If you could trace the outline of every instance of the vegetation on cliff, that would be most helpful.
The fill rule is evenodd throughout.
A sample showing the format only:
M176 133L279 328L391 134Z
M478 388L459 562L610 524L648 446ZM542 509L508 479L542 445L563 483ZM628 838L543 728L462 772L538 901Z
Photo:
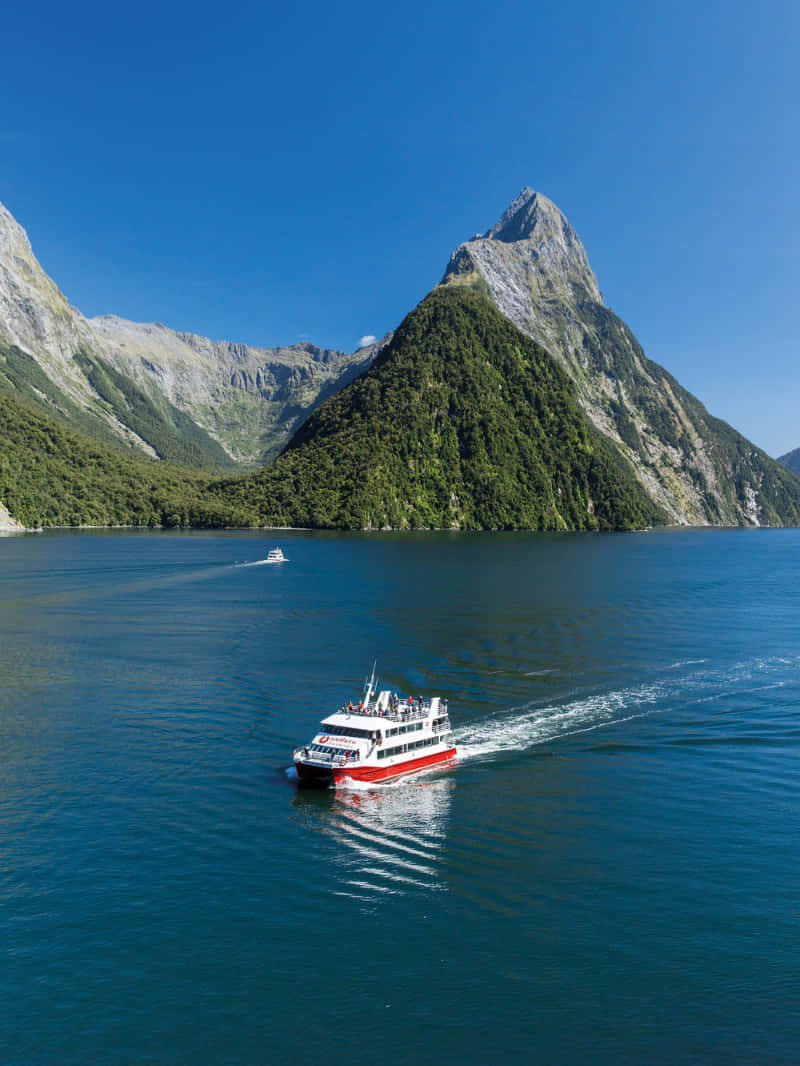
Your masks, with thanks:
M630 328L609 309L586 300L579 305L581 320L592 327L583 335L582 364L591 380L613 380L620 403L606 393L602 402L620 437L641 459L640 468L669 485L680 499L680 481L687 483L702 502L703 519L710 524L729 524L744 515L753 523L775 526L800 524L800 482L777 462L721 419L715 417L665 369L647 358Z
M160 395L154 399L144 393L131 379L85 348L76 353L75 361L108 411L154 449L160 459L194 469L221 472L235 465L220 445L186 415ZM78 405L48 376L34 358L17 347L0 341L0 387L44 415L62 422L82 436L124 449L125 445L111 426L98 415ZM130 444L130 450L137 456L141 455L140 449Z
M198 469L230 469L234 464L221 445L187 415L175 407L162 394L154 398L147 394L130 378L96 355L84 349L77 353L76 360L94 390L119 420L153 448L159 457L169 462Z
M50 414L56 408L73 416L69 399L32 368L30 357L6 345L0 352L0 500L25 526L116 525L225 527L262 525L365 529L390 528L605 530L641 528L666 520L637 481L627 460L588 420L576 400L576 385L548 353L509 322L482 293L457 287L436 289L406 319L370 370L316 409L274 464L248 477L212 480L211 473L145 458L87 439ZM688 431L679 411L691 410L693 426L702 423L713 445L715 462L730 471L725 492L763 524L800 523L800 483L724 423L715 419L664 370L647 364L679 402L674 409L658 407L654 395L639 395L667 448L689 448ZM99 392L116 404L126 402L155 440L163 425L125 380L84 356ZM616 426L632 437L639 430L620 413ZM755 476L760 480L757 504L748 486ZM690 472L702 492L703 469ZM627 389L636 389L636 376L631 374ZM161 444L169 454L169 433Z

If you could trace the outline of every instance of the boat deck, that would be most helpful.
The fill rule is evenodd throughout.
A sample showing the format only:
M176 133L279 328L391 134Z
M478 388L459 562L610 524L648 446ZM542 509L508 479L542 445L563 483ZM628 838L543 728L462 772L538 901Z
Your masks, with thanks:
M379 694L378 698L370 703L359 706L346 705L323 721L331 721L339 715L385 721L402 722L427 719L447 715L447 703L438 697L422 698L412 701L393 698L388 690Z

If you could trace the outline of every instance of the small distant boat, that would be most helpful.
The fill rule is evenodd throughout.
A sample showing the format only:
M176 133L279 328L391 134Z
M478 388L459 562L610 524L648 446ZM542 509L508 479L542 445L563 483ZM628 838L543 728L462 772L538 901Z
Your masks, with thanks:
M366 684L363 699L355 705L351 703L323 719L316 735L310 743L295 750L292 756L300 785L329 785L347 781L372 782L386 781L452 761L457 753L452 737L447 702L439 697L400 697L388 690L376 692L375 669Z
M267 562L272 563L287 561L281 549L279 547L270 550L267 557Z

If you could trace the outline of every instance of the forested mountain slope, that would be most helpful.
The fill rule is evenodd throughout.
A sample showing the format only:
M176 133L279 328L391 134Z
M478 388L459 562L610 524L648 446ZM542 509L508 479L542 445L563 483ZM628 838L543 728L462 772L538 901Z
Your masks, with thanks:
M627 461L592 427L577 404L574 383L544 350L505 319L486 298L463 289L439 289L430 294L403 322L373 366L364 375L321 405L296 433L284 453L268 468L247 478L219 483L223 500L257 514L260 524L355 528L536 529L637 529L665 518L638 484Z
M574 380L580 405L594 425L612 441L632 465L638 480L653 501L665 510L672 522L683 524L797 524L800 519L800 484L761 450L721 420L715 418L663 368L648 360L630 328L605 305L581 241L555 203L526 187L491 230L462 244L452 255L442 285L471 288L488 295L505 316L541 344Z
M202 526L217 527L249 524L249 516L235 510L207 491L208 479L200 474L105 445L82 436L55 419L30 406L0 388L0 502L24 527L73 526Z

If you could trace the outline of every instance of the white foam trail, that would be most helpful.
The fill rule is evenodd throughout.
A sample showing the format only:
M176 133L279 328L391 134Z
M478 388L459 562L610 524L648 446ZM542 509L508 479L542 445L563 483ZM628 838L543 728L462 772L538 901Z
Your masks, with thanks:
M515 708L501 719L495 718L481 724L460 729L454 732L460 759L472 759L508 751L521 751L566 735L593 730L609 723L628 720L651 713L654 705L665 695L664 685L650 684L616 692L594 695L559 706L555 705Z
M480 758L508 751L522 751L560 738L647 716L686 703L701 704L729 698L744 691L752 692L787 684L783 678L770 682L767 675L800 664L800 656L792 659L775 656L757 658L717 668L694 670L683 676L670 675L669 680L661 680L607 693L594 694L560 705L524 705L480 723L456 730L454 734L460 760ZM708 663L707 659L686 659L665 668L670 671L683 667L701 667ZM744 690L743 683L765 676L767 684Z

